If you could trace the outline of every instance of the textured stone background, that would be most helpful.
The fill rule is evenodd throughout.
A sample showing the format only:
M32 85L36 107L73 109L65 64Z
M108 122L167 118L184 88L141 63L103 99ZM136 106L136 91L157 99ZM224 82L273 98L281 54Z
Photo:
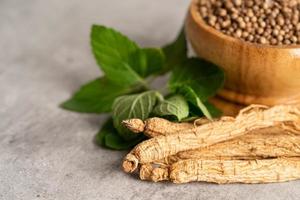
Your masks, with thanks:
M92 143L92 138L97 131L105 116L82 115L65 111L58 108L58 104L64 100L83 83L100 75L89 49L89 30L92 23L103 24L117 28L137 41L142 45L153 46L160 45L172 40L180 26L184 17L189 1L185 0L169 0L157 1L135 0L86 0L0 0L0 7L0 162L0 199L9 200L60 199L64 200L107 199L205 199L259 199L263 200L300 199L300 182L262 185L241 185L237 184L220 186L213 184L197 183L181 185L142 182L135 178L123 173L120 169L120 162L125 152L117 152L105 150L97 147Z

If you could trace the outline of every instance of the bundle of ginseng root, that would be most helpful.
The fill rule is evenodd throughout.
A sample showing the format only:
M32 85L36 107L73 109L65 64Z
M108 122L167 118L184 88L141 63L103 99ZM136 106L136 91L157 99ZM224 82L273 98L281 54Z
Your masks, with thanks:
M261 183L280 182L300 179L300 110L297 106L280 105L269 108L257 105L252 105L242 110L241 110L237 117L223 117L217 120L210 121L203 119L196 120L194 123L175 123L159 118L152 118L145 121L134 119L127 120L123 122L127 128L136 133L142 132L151 138L139 144L124 158L123 167L124 171L130 173L139 169L140 178L144 180L157 181L169 180L175 183L185 183L193 181L201 181L212 182L221 184L228 183Z

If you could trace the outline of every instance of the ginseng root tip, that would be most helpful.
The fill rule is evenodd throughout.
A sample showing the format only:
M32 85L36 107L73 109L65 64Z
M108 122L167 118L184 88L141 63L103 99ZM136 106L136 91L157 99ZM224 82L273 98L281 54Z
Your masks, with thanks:
M123 126L124 126L128 129L134 133L139 133L144 132L145 127L145 123L140 119L128 119L130 120L126 120L122 121Z
M127 173L131 173L135 171L137 169L138 165L138 163L139 163L137 158L133 155L128 155L123 162L122 166L124 171Z

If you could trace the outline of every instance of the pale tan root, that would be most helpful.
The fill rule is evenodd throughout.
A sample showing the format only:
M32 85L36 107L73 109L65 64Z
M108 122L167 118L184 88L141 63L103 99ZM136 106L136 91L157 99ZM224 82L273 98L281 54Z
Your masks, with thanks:
M146 180L156 182L160 181L169 180L169 166L162 165L156 166L154 165L156 164L148 164L150 163L141 165L139 175L140 173L140 179L142 180Z
M159 161L142 165L140 169L140 178L143 180L147 180L155 182L161 181L169 179L167 167L181 160L191 159L214 160L259 160L267 158L288 157L300 157L300 129L298 130L291 126L284 126L283 128L275 127L268 129L264 129L254 133L250 133L241 137L213 145L206 148L191 150L180 152L175 155L169 156Z
M286 122L294 122L300 120L300 110L292 106L276 106L269 109L259 106L251 106L241 111L239 115L235 118L221 118L220 120L211 122L195 128L169 135L156 137L145 141L137 145L124 159L123 166L124 171L129 172L133 172L139 164L151 163L182 151L196 149L205 147L241 136L253 131L276 126L282 126Z
M198 149L179 152L175 155L163 159L166 164L171 164L180 160L187 159L200 159L211 158L215 157L221 159L256 159L263 158L286 157L295 157L300 156L300 129L298 130L290 126L286 125L282 127L276 127L268 128L257 131L255 131L237 138L212 145L208 147Z
M131 131L135 133L143 133L150 138L159 136L163 135L167 135L174 134L181 131L185 131L205 124L212 122L212 121L206 118L200 118L188 123L175 123L162 118L158 118L156 117L154 118L150 118L144 121L141 120L136 118L125 120L122 122L125 127ZM295 127L299 130L300 130L300 122L296 123L297 122L292 122ZM235 118L225 116L221 118L223 119L221 120L231 120Z
M261 159L265 158L286 157L293 157L300 156L300 128L298 128L292 124L288 122L281 127L273 127L255 131L237 138L219 143L203 148L198 149L179 152L175 155L169 156L161 160L160 163L168 164L172 164L180 160L187 159L210 159L214 158L219 159L239 159L243 160L248 159Z
M151 137L156 137L162 135L166 135L180 131L194 128L194 124L190 123L177 123L171 122L165 119L154 117L156 118L150 118L144 121L140 119L133 119L125 120L122 122L124 126L134 133L141 133L143 132L146 136ZM196 123L199 125L200 121Z
M180 161L172 165L170 169L170 180L175 183L184 183L196 181L200 181L211 182L220 184L231 183L263 183L282 182L300 179L300 158L298 157L296 158L278 158L274 159L252 160L205 160L193 159Z
M171 165L181 160L180 158L175 155L173 156L169 156L166 160L162 160L157 162L151 163L142 164L139 170L139 175L141 180L144 180L156 182L169 180L169 169ZM261 157L252 157L254 156L248 157L242 157L244 158L238 157L240 158L234 157L208 157L204 156L202 157L198 157L198 159L211 160L240 160L238 159L245 160L249 160L264 159ZM187 158L182 159L187 161ZM174 158L174 160L171 159Z

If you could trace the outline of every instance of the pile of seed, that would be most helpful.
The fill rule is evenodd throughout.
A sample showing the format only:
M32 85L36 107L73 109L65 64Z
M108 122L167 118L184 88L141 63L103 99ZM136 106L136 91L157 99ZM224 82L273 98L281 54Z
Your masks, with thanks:
M255 43L275 45L281 45L300 44L300 0L199 0L199 10L200 14L206 23L225 34L247 41Z

